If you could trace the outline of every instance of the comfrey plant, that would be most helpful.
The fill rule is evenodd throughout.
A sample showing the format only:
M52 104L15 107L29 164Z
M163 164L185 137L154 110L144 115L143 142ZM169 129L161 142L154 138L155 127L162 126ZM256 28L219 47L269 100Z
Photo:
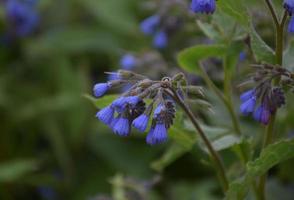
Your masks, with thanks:
M183 73L176 74L174 77L165 77L158 81L154 81L142 75L137 74L133 72L124 70L118 70L117 75L121 78L118 80L110 81L106 83L99 83L94 85L93 92L96 97L101 97L112 88L120 87L128 83L132 84L132 87L121 95L109 105L97 112L96 117L102 122L111 128L116 135L123 136L129 136L131 132L131 127L135 128L140 132L148 132L146 139L147 144L154 145L167 141L168 137L168 130L173 124L173 120L175 116L176 109L176 105L179 105L187 115L192 122L195 128L204 142L211 155L211 157L216 166L224 188L226 190L228 186L228 182L225 173L222 161L201 128L196 118L185 101L187 94L196 94L199 96L203 96L201 88L194 86L187 86L187 81ZM146 102L150 102L147 106Z
M26 36L32 33L36 28L39 22L39 16L36 10L36 5L38 1L36 0L7 0L5 4L5 8L7 21L9 35L10 34L14 35L12 36L22 37Z

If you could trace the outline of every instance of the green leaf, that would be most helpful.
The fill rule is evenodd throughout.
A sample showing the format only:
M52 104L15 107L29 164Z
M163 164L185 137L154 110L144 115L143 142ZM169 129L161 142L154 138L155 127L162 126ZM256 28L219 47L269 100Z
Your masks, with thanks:
M216 151L220 151L231 147L237 144L240 144L240 138L234 135L226 135L218 139L213 141L212 144L214 148Z
M250 29L250 34L251 44L252 50L254 54L257 61L259 62L263 62L274 63L275 59L275 57L274 59L275 54L271 47L269 47L256 31L253 25L254 24L251 24Z
M23 177L28 174L31 173L37 169L37 162L33 160L11 160L13 161L8 161L4 163L0 163L0 182L12 182L22 178Z
M199 61L206 59L210 57L222 57L226 52L226 47L223 45L199 45L185 49L178 54L178 62L181 67L187 71L196 74L200 73L199 68Z
M269 169L278 164L284 161L294 157L294 139L290 140L284 140L270 145L264 149L261 153L260 157L255 160L248 163L245 176L242 180L238 180L231 183L227 195L227 199L232 200L239 199L243 199L247 192L249 188L251 181L260 176L266 173Z
M97 99L98 98L95 98L87 94L85 94L84 97L92 102L94 106L98 108L99 109L103 108L111 104L117 97L117 95L107 95Z
M241 25L245 27L248 27L249 25L249 21L250 17L247 11L247 9L245 5L243 0L227 0L223 1L218 1L218 3L217 7L223 12L232 17Z
M294 40L292 40L289 45L284 54L283 63L283 67L284 67L292 71L294 70Z

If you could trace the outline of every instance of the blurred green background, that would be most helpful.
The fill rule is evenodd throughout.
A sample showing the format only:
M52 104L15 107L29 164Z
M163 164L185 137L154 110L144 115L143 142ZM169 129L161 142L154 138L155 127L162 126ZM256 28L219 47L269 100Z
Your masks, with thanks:
M204 153L194 145L189 153L182 153L180 148L174 155L173 143L151 147L145 144L144 137L137 134L135 137L121 138L114 135L109 128L105 126L95 118L96 108L84 95L91 94L93 83L107 81L104 72L118 69L121 56L128 52L151 52L150 39L139 32L139 22L153 13L159 1L150 4L146 1L130 0L40 0L38 7L41 21L35 33L26 38L20 39L10 44L1 44L0 49L0 200L25 199L42 199L46 200L65 199L79 200L87 199L100 200L113 199L117 200L132 199L143 199L206 200L221 199L218 183L215 179L213 171L202 158ZM153 52L157 56L169 60L163 62L161 71L158 75L170 74L175 68L175 54L181 47L204 41L205 37L196 26L194 19L189 19L190 23L185 26L186 35L181 35L171 42L170 48L161 52ZM290 199L294 181L293 160L285 163L273 173L279 175L280 181L273 180L270 185ZM284 109L281 114L280 125L281 135L287 135L293 128L293 112L286 113ZM268 26L271 22L257 10L258 16L262 21L257 24L266 40L272 45L272 29ZM225 124L228 118L219 101L208 92L216 111L213 119L217 118L216 123ZM1 20L0 27L3 34L6 26L3 6L1 4L0 13ZM163 157L159 168L154 163L151 168L149 164L160 158L167 148L171 152ZM249 131L260 129L248 120ZM233 153L224 151L228 161ZM287 183L287 188L281 187L282 183ZM155 170L165 168L164 171ZM193 37L187 41L188 36ZM293 106L288 109L293 111ZM121 194L127 194L126 198Z

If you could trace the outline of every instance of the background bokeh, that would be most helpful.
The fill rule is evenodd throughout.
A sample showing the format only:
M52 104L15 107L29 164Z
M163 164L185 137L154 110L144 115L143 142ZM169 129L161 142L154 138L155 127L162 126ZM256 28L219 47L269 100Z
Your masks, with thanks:
M98 121L95 117L97 109L89 99L88 95L92 95L92 88L95 83L106 81L108 76L103 73L120 69L120 58L129 52L135 55L144 63L133 70L148 75L154 79L180 71L177 67L176 54L185 47L200 43L207 44L212 42L204 36L195 23L195 16L184 9L189 4L184 4L182 8L170 11L182 17L177 32L170 38L168 48L161 50L153 48L151 38L140 33L139 22L158 11L162 1L115 0L40 0L36 8L40 16L39 26L28 36L7 39L7 21L5 15L4 1L0 1L0 160L0 199L6 200L23 199L42 199L46 200L65 199L79 200L88 199L112 199L116 200L133 199L163 199L186 200L193 199L206 200L221 199L219 186L215 179L213 169L207 165L207 158L198 146L194 145L189 152L173 157L173 143L150 147L146 144L143 136L139 134L126 138L121 138L113 134L110 129ZM289 160L271 171L273 176L268 187L273 187L271 199L277 199L277 194L284 194L281 200L293 197L293 183L294 177L293 166L294 160ZM269 44L273 45L273 30L268 13L264 12L263 4L251 2L253 7L252 12L256 20L255 24L260 33ZM205 119L209 124L227 127L229 118L220 101L208 90L207 95L213 107L214 113L209 113ZM281 112L277 129L280 137L293 135L294 106L290 103ZM261 132L261 127L250 119L242 118L248 135L258 138L256 131ZM241 49L248 56L238 62L238 73L247 72L245 68L252 60L244 44ZM209 72L216 82L221 87L221 68L208 68ZM187 74L192 83L203 84L199 77ZM222 152L229 163L233 155L229 149ZM246 78L236 76L234 81L236 85ZM236 111L239 105L237 94L241 93L236 88ZM222 129L206 128L212 134ZM208 20L208 16L197 16L197 19ZM218 60L212 60L211 63L218 67ZM164 154L168 149L170 154ZM168 3L179 1L173 0ZM238 170L238 165L234 166Z

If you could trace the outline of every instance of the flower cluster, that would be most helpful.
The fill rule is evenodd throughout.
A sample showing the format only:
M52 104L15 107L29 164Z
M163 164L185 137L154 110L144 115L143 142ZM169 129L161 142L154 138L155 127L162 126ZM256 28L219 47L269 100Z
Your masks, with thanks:
M94 86L94 95L97 97L101 97L110 89L116 87L121 87L125 84L132 83L132 87L120 96L109 105L97 112L96 117L102 122L110 127L114 133L120 136L126 136L130 135L131 129L132 127L136 128L139 132L144 132L150 127L146 138L146 142L151 145L159 144L166 141L168 138L168 130L173 123L173 120L175 116L175 104L173 95L173 91L177 91L181 88L180 86L183 82L184 76L182 73L178 74L172 78L165 77L160 81L153 81L143 76L127 70L119 70L117 74L120 78L119 80L111 81L104 83L99 83ZM147 99L151 100L148 106L146 105Z
M192 0L190 7L193 12L198 13L202 13L211 14L215 12L216 6L216 0Z
M6 5L6 16L11 34L21 37L27 36L33 32L37 26L39 21L39 16L36 10L36 6L37 0L7 0Z
M257 121L265 125L269 123L271 115L275 114L276 110L285 104L284 92L283 88L288 87L293 88L294 84L293 76L290 72L283 68L277 66L267 65L255 65L257 71L254 77L251 81L257 83L255 87L243 93L240 97L242 103L240 107L241 112L245 115L253 114L253 118ZM277 82L278 80L279 84L273 84L273 82Z

